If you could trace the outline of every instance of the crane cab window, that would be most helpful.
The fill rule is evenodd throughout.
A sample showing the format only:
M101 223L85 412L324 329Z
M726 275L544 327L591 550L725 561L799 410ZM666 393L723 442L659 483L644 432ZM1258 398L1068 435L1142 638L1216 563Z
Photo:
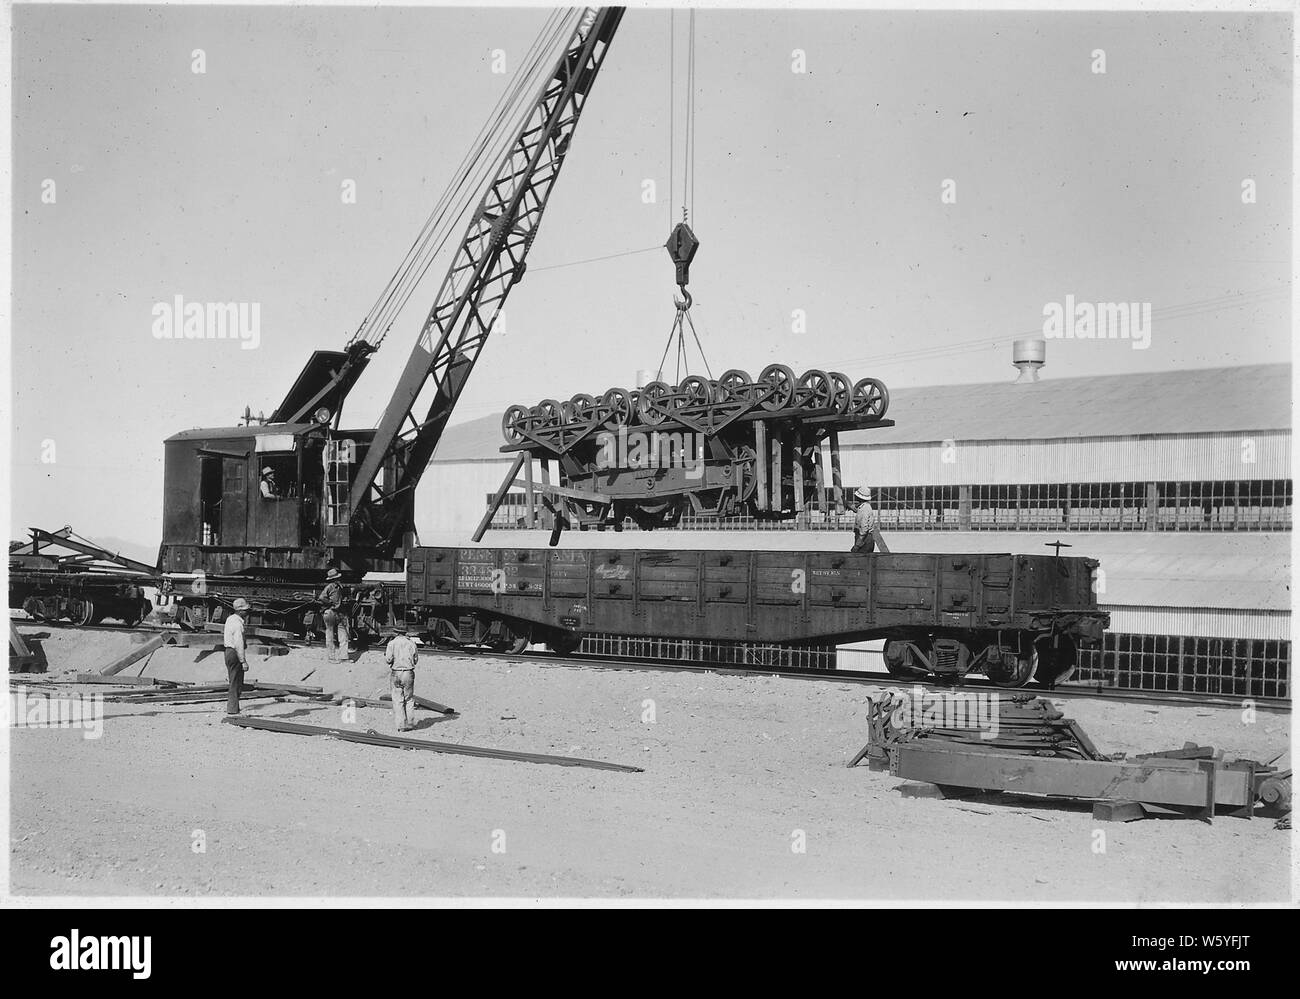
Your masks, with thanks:
M296 454L290 453L286 455L263 453L257 455L259 480L258 491L261 500L269 502L296 498L298 494L298 463Z

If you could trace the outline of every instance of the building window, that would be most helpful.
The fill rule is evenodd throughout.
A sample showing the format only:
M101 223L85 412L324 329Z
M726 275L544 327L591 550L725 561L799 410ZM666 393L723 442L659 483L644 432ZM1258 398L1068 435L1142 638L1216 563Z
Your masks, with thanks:
M1242 481L1114 482L1110 483L873 487L873 504L879 514L882 530L1103 531L1290 531L1292 524L1292 484L1290 480L1250 480ZM856 486L844 485L845 510L835 511L831 489L826 489L821 511L814 505L797 518L774 520L744 516L721 519L684 513L678 529L711 530L851 530L853 517L846 505ZM508 493L492 521L493 528L522 527L524 494ZM636 529L629 518L624 527Z

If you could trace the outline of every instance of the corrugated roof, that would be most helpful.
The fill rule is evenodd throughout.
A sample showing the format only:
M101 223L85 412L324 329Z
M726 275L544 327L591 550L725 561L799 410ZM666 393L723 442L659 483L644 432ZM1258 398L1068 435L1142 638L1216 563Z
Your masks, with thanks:
M1291 429L1291 364L1249 366L1064 378L1051 378L1049 366L1041 382L1021 384L1006 382L926 387L901 387L891 391L890 416L896 427L841 434L841 445L893 445L954 440L1025 440L1272 431ZM499 414L448 427L435 455L435 461L502 460Z
M1236 367L1067 378L1050 378L1050 366L1040 382L1020 384L1007 382L922 388L900 388L892 392L888 416L896 422L896 427L841 434L841 444L900 444L954 440L1028 440L1281 430L1291 426L1291 367L1288 363Z

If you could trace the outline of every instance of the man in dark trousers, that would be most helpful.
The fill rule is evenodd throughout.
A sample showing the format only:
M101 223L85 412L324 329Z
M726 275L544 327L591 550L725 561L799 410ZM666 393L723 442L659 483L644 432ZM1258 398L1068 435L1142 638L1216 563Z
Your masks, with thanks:
M241 597L236 599L233 606L234 610L225 620L223 631L224 657L228 675L228 691L227 714L237 716L240 712L239 693L244 673L247 669L244 615L249 611L249 603Z
M327 571L327 581L318 599L318 604L322 607L327 655L329 662L350 661L349 637L346 616L343 612L343 592L340 581L342 576L338 569L332 568Z
M879 518L871 503L872 496L869 487L862 487L855 490L853 497L854 509L854 544L850 552L866 554L874 552L879 534ZM882 551L888 551L882 540L881 545Z

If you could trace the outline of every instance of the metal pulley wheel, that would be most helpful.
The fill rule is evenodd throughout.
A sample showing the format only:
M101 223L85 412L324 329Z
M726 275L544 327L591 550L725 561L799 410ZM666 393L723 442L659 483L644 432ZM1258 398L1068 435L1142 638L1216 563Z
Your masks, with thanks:
M715 402L725 402L733 399L748 400L753 398L754 384L748 373L739 369L728 369L717 381L717 390L715 396Z
M535 422L534 426L539 429L546 429L554 427L560 424L561 404L555 399L544 399L533 410Z
M596 401L590 394L580 393L574 395L569 401L569 418L565 423L590 424L596 418Z
M884 383L874 378L863 378L853 386L852 415L877 419L883 418L889 407L889 393Z
M769 412L775 412L789 407L793 396L796 380L793 370L786 365L772 364L764 368L759 377L758 384L766 394L761 402L762 407Z
M707 405L711 400L713 393L713 388L708 380L700 376L690 375L683 379L679 385L674 397L674 409L688 406Z
M831 370L828 374L833 387L832 406L837 413L845 415L850 412L852 401L852 383L844 373Z
M796 384L793 403L798 408L814 411L830 408L834 394L834 388L827 373L818 369L811 369L804 372Z
M505 412L502 419L502 431L504 439L510 444L517 444L522 443L525 437L524 429L530 425L530 410L522 405L512 405Z
M674 393L671 387L661 381L648 382L641 390L639 405L639 410L643 423L652 426L661 425L669 416L658 407L667 404Z
M601 409L604 416L602 421L606 426L617 427L626 426L631 422L634 409L631 395L622 388L614 387L606 391L601 399Z

